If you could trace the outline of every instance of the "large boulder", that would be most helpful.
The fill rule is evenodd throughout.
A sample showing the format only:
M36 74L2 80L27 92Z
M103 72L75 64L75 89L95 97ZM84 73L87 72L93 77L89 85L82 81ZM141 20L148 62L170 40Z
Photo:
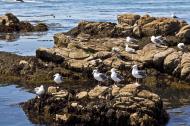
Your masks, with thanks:
M152 17L148 15L143 15L145 16L141 16L139 20L136 21L136 24L140 26L143 26L157 19L154 17Z
M187 26L182 27L176 35L178 37L184 42L186 43L190 43L190 25L185 25Z
M174 52L169 54L164 60L164 70L169 73L172 74L176 74L180 72L179 70L180 66L181 58L183 53L180 51L177 52L177 51Z
M22 104L23 109L30 118L31 113L36 116L32 116L35 124L35 120L40 117L39 116L44 118L48 116L49 118L45 122L50 121L48 120L53 120L54 125L92 125L97 126L102 125L113 126L133 126L131 125L140 126L158 126L166 124L167 120L168 120L168 116L166 112L163 107L163 104L161 99L158 95L151 92L146 87L140 86L133 84L129 84L125 86L120 88L116 86L108 87L102 86L98 86L91 88L87 96L87 92L84 91L79 93L75 93L74 91L69 92L65 91L67 95L59 97L58 98L57 93L51 95L45 94L39 98L32 99Z
M123 37L127 36L132 35L132 30L134 30L130 27L124 27L121 25L117 25L116 23L106 22L93 22L87 21L83 21L79 23L78 26L72 29L66 33L64 34L69 35L73 37L74 35L74 37L79 36L82 34L90 35L92 37Z
M6 33L9 32L31 32L46 31L48 30L48 26L46 24L42 23L40 23L35 26L28 22L24 21L20 21L16 16L11 13L8 13L3 16L0 16L0 32Z
M177 19L167 18L158 18L158 19L151 21L153 22L148 23L143 26L142 31L144 36L160 35L175 35L176 32L179 31L180 27L181 29L181 24Z
M185 53L182 55L181 66L181 78L188 80L190 80L190 53Z

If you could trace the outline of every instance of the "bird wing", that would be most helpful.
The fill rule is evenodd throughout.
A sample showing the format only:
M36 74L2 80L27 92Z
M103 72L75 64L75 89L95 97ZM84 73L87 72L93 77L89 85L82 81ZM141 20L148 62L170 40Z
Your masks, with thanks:
M33 91L37 92L38 91L40 87L37 87L33 89L35 90Z
M122 76L118 73L116 73L116 77L120 79L120 80L124 80L123 76Z
M139 70L137 71L139 75L144 76L146 76L146 71L144 70Z
M166 44L162 41L164 40L159 39L155 39L156 44Z
M158 39L162 39L162 36L157 36L154 38Z
M133 38L130 39L134 42L138 42L138 40Z
M103 80L107 80L108 78L106 75L101 73L100 76Z

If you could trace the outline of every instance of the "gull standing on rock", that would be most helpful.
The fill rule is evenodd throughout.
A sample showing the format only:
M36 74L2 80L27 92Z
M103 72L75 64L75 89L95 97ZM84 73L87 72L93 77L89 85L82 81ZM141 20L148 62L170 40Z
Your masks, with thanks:
M174 11L171 15L172 18L179 18L175 15Z
M112 68L111 71L111 79L116 83L120 83L118 82L124 81L123 75L122 77L121 75L117 73L115 68Z
M45 90L43 85L39 86L41 87L36 87L34 90L36 94L37 96L38 94L38 98L39 97L45 93Z
M63 77L58 73L57 72L54 76L54 82L57 84L61 84L63 81Z
M177 47L179 48L177 49L181 49L179 50L184 51L188 49L187 46L186 47L184 43L178 43Z
M152 42L158 46L159 45L165 45L164 41L163 40L162 36L158 36L154 37L156 36L151 36L151 42Z
M134 43L138 42L138 40L130 37L128 37L130 36L126 37L126 42L129 43Z
M96 69L94 70L93 71L93 75L94 79L98 81L98 84L100 82L104 82L108 80L108 77L104 74L97 71L99 70Z
M128 44L126 44L125 51L132 54L132 61L133 59L133 53L135 53L135 49L131 48L130 48Z
M130 48L128 44L126 44L125 51L129 53L135 53L135 49L131 48Z
M137 65L133 65L132 70L132 74L134 78L135 76L136 80L136 84L139 85L139 79L145 78L146 76L146 71L144 70L138 70L138 66Z

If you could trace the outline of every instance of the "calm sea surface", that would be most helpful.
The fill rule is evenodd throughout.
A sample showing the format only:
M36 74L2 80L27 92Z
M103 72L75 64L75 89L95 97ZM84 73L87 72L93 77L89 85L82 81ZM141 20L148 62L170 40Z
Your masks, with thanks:
M11 52L21 55L35 55L35 50L40 47L53 47L53 36L55 33L67 31L73 27L77 25L78 22L82 20L101 21L117 22L116 17L118 14L125 13L148 14L154 16L160 16L170 17L171 13L175 12L177 16L189 22L190 22L190 0L125 0L27 0L23 3L16 2L12 0L0 0L0 16L8 12L11 12L17 16L21 20L29 21L34 24L40 21L48 24L50 28L49 32L39 33L13 34L15 39L10 41L0 40L0 51L4 51ZM33 97L33 94L27 92L27 91L20 88L16 88L16 86L2 86L0 89L0 124L4 126L26 126L33 125L27 118L22 110L18 105L18 103L24 101ZM186 126L190 126L190 106L184 106L184 107L173 109L168 110L171 116L168 126L177 126L181 125ZM54 14L55 18L52 16Z

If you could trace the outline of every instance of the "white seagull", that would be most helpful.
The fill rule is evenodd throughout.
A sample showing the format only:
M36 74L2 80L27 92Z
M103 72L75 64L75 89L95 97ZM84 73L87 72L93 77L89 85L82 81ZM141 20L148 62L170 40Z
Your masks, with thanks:
M186 47L184 43L178 43L177 47L179 47L177 48L181 50L184 51L187 49L187 45Z
M130 48L128 44L126 44L125 51L129 53L135 53L135 49L131 48Z
M151 42L152 42L157 45L165 45L164 41L163 40L162 36L158 36L154 37L156 36L151 36Z
M119 53L120 51L121 50L117 47L112 47L112 52L115 53Z
M38 98L39 97L45 93L45 90L43 85L39 86L41 87L36 87L34 90L36 94L37 96L38 94Z
M58 73L57 72L54 76L54 82L57 84L61 84L63 81L63 77Z
M132 74L134 78L135 76L136 80L136 84L139 85L139 79L145 78L146 76L146 71L144 70L138 70L138 66L137 65L133 65L132 70Z
M104 82L108 80L108 77L104 74L97 71L99 70L96 70L98 69L93 70L93 74L92 72L94 79L98 81L98 84L100 82Z
M115 68L112 68L111 71L111 78L114 82L118 83L124 80L123 76L121 76L121 75L117 73Z
M174 11L171 15L172 18L179 18L175 15Z
M126 37L126 42L129 43L134 43L138 42L138 40L130 37L128 37L130 36Z

